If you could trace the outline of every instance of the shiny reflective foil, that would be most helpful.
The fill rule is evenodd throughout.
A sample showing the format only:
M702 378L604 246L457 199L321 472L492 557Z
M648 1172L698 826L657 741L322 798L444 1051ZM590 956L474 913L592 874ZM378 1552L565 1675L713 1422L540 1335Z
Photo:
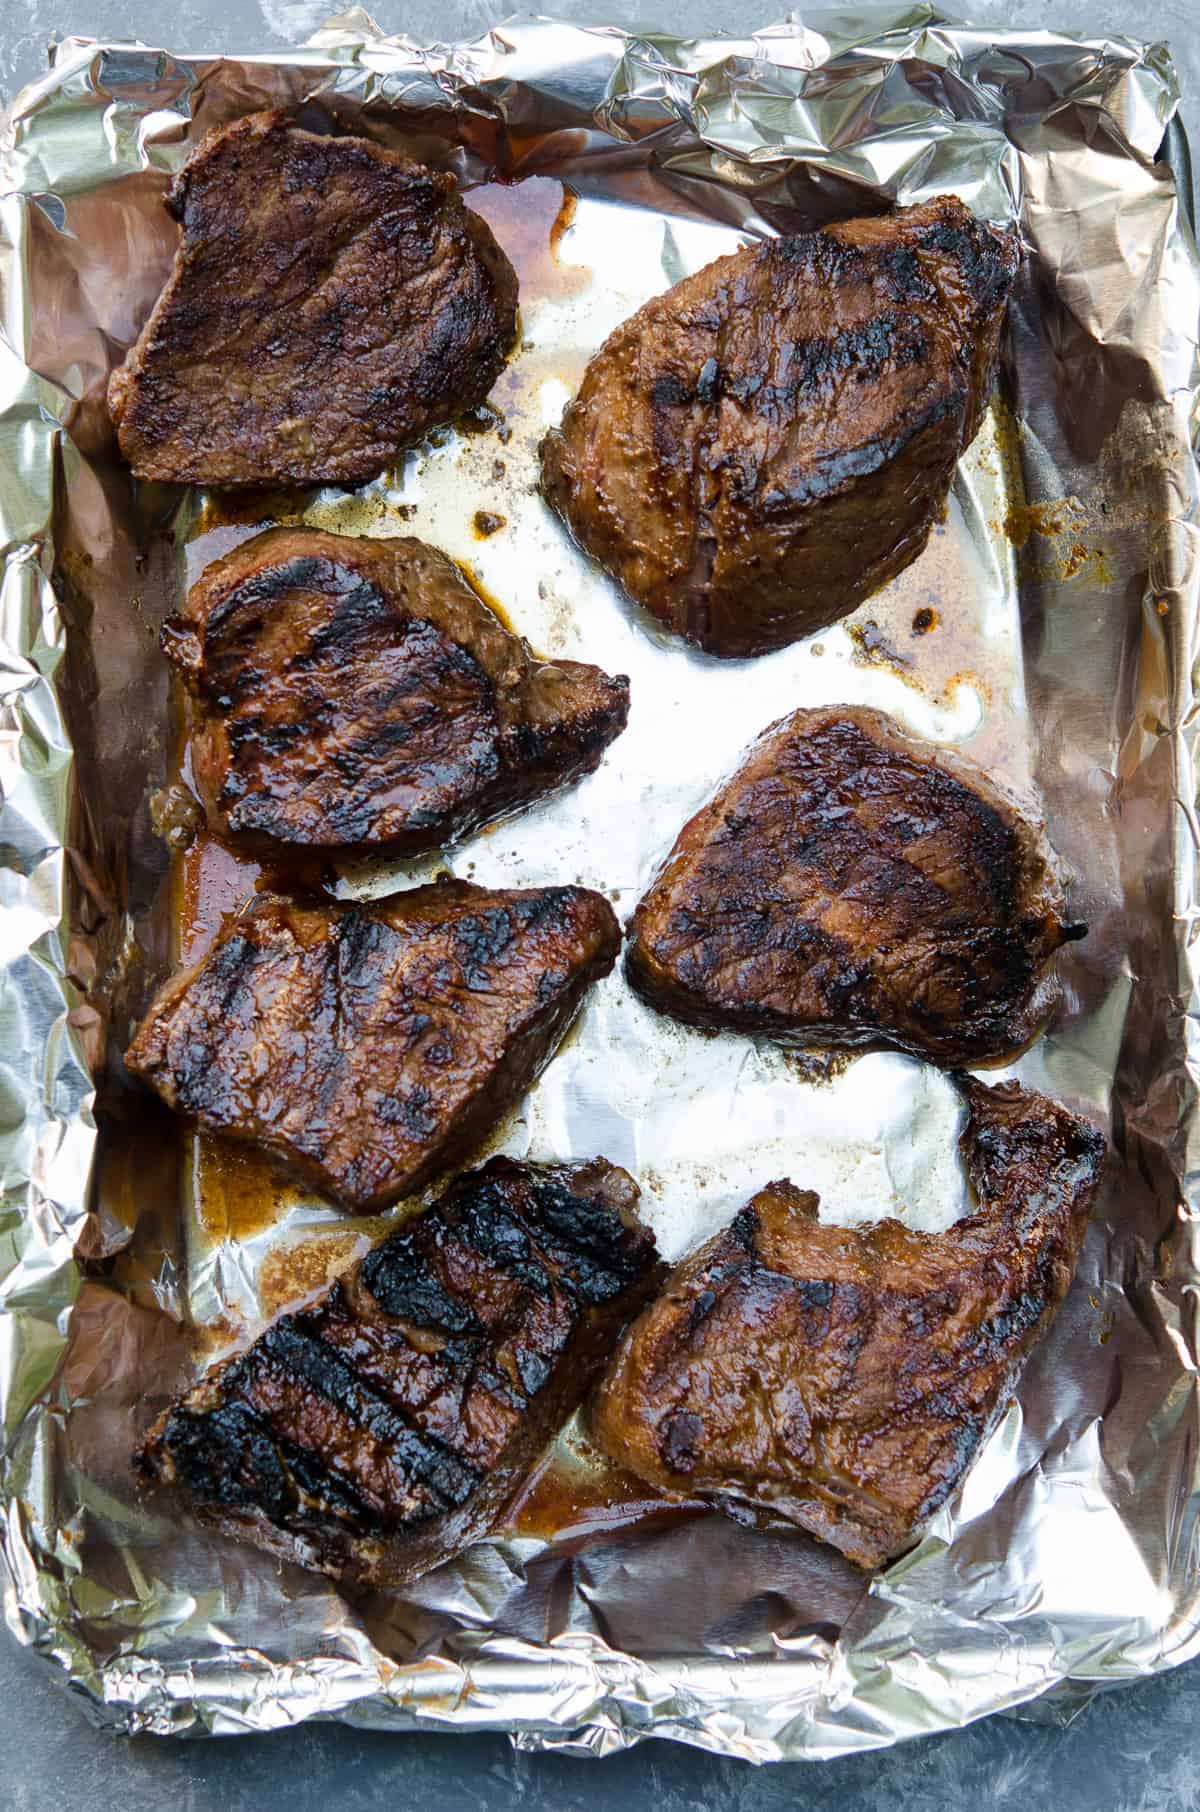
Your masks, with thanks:
M1200 1216L1193 664L1200 571L1196 463L1200 270L1164 139L1178 98L1167 51L1117 39L973 33L918 7L814 15L743 39L693 43L523 18L472 44L423 49L347 12L292 56L237 61L70 40L12 110L5 151L0 369L0 885L0 1374L6 1619L17 1638L53 1660L98 1721L123 1730L223 1734L330 1716L377 1728L502 1728L521 1745L607 1752L654 1734L757 1760L830 1756L954 1725L1055 1692L1058 1705L1200 1653L1196 1222ZM343 895L408 885L444 867L493 885L582 880L629 910L684 821L765 725L800 703L877 704L932 741L959 746L1046 816L1091 935L1062 954L1063 1011L1014 1072L1105 1124L1115 1155L1072 1294L982 1456L916 1551L870 1582L815 1543L695 1513L639 1517L571 1427L507 1531L396 1596L347 1604L329 1583L198 1528L133 1490L129 1453L144 1424L207 1359L332 1273L378 1232L232 1162L214 1142L183 1137L116 1061L153 985L207 932L186 910L200 857L179 851L179 756L157 627L204 563L271 520L427 538L453 553L541 653L583 657L632 677L632 721L595 777L433 861L334 876ZM1029 251L1010 316L1002 385L925 554L836 630L754 663L718 663L665 640L572 545L535 493L536 448L606 333L644 300L740 242L946 191L1021 231ZM166 277L177 234L161 203L170 176L211 126L279 102L452 168L519 267L523 341L477 422L431 439L371 486L238 503L133 482L115 455L103 388ZM894 1055L823 1067L742 1038L696 1034L652 1015L612 976L492 1149L562 1158L603 1154L635 1171L664 1251L677 1256L776 1176L820 1190L824 1215L945 1227L963 1208L955 1097L940 1074ZM230 905L251 890L250 873L218 876Z

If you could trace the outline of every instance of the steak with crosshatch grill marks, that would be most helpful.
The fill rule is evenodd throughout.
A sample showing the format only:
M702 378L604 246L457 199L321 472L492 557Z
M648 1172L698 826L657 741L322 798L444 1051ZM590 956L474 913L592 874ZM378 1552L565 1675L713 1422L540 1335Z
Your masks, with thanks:
M873 1568L908 1548L962 1479L1010 1396L1020 1368L1067 1294L1102 1172L1106 1141L1089 1122L1012 1082L992 1088L960 1075L969 1113L961 1147L977 1206L939 1235L910 1230L893 1218L855 1229L820 1224L816 1195L779 1181L758 1192L727 1228L676 1267L658 1297L630 1327L594 1401L591 1431L609 1456L656 1487L712 1502L740 1520L785 1519L835 1547L862 1568Z
M350 537L285 527L258 535L206 569L189 594L184 610L163 627L163 649L189 689L192 772L214 830L272 859L359 847L410 854L440 846L593 770L628 718L629 682L575 661L540 662L481 600L449 557L419 540Z
M110 379L108 397L122 453L139 478L231 487L279 484L359 483L380 473L401 449L484 401L516 339L517 278L486 224L462 205L454 178L359 137L324 136L301 129L280 112L261 112L207 133L176 178L166 204L183 229L171 276L134 347Z
M953 196L941 196L918 206L763 243L716 261L647 303L611 335L587 367L578 395L542 445L543 493L579 542L637 601L673 630L718 656L749 656L775 649L836 622L916 558L945 502L956 460L976 434L992 388L1001 326L1018 263L1018 240L981 223Z
M559 1043L590 985L613 968L620 934L610 905L598 894L572 886L501 892L447 879L367 904L306 901L262 893L224 929L204 959L168 981L151 1004L125 1060L170 1106L208 1130L253 1143L278 1158L317 1189L354 1211L374 1211L416 1191L474 1146L527 1089Z
M179 1485L203 1518L287 1558L356 1584L395 1585L424 1572L488 1533L550 1439L578 1406L629 1316L642 1305L663 1275L652 1234L636 1219L637 1185L603 1159L572 1167L534 1166L496 1159L456 1181L434 1207L401 1227L315 1301L276 1320L248 1350L221 1364L159 1419L138 1455L144 1479Z
M1085 935L1086 926L1065 922L1065 900L1052 851L1034 826L969 762L908 736L883 712L837 706L800 710L765 731L733 778L683 827L669 858L631 918L626 969L636 990L659 1009L691 1024L757 1033L810 1048L895 1048L946 1066L1000 1062L1024 1047L1044 1024L1060 995L1047 966L1060 945Z

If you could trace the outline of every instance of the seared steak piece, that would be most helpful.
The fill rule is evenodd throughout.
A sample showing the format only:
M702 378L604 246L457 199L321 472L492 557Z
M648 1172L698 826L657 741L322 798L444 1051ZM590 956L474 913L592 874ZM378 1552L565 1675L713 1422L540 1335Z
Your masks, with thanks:
M155 1424L138 1457L144 1479L180 1485L202 1518L275 1553L356 1584L393 1586L420 1574L488 1534L547 1443L583 1397L629 1315L641 1306L661 1278L653 1235L636 1220L637 1185L603 1159L572 1168L521 1165L501 1158L457 1180L434 1208L404 1225L309 1306L276 1320L248 1350L217 1366Z
M1101 1175L1106 1143L1090 1123L1010 1082L993 1089L961 1076L969 1114L961 1145L978 1208L940 1235L910 1231L892 1218L857 1230L819 1224L817 1196L780 1181L761 1190L725 1229L676 1268L659 1297L629 1329L596 1397L591 1429L609 1455L653 1485L712 1501L739 1519L784 1518L834 1546L860 1567L873 1568L906 1549L962 1479L1012 1392L1019 1369L1066 1295Z
M976 434L993 382L1000 329L1018 261L1017 241L977 221L954 197L942 196L920 206L768 242L720 259L647 304L612 334L588 366L578 395L542 446L543 492L583 547L662 623L717 656L748 656L775 649L839 620L919 555L946 497L957 456Z
M354 1211L374 1211L414 1192L476 1144L528 1087L558 1044L589 986L612 968L620 944L616 920L603 896L575 886L501 892L445 880L367 904L317 903L262 893L224 929L203 961L171 978L155 997L126 1056L126 1063L171 1106L209 1130L256 1144L278 1157L310 1184Z
M484 605L448 557L416 539L352 538L302 529L270 529L208 568L191 591L184 612L164 625L163 648L190 691L193 774L214 829L271 857L364 845L407 853L431 849L594 769L627 720L629 684L579 662L544 663Z
M484 221L464 208L453 179L361 138L316 135L292 124L281 113L265 111L208 133L177 176L166 204L184 231L171 276L135 346L109 382L109 403L122 453L140 478L233 487L282 482L354 484L377 475L402 448L485 399L516 339L517 278Z
M1062 943L1085 935L1086 926L1064 923L1065 901L1052 853L1040 832L970 764L909 737L885 714L860 708L802 709L768 729L728 784L685 825L666 864L632 916L627 957L629 980L649 1002L689 1024L759 1033L805 1047L896 1048L947 1066L999 1062L1029 1043L1059 998L1045 967Z

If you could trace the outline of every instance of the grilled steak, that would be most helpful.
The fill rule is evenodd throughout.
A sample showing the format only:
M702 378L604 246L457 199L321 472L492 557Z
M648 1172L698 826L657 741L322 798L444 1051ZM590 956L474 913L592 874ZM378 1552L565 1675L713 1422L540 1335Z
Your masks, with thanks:
M126 1056L127 1065L176 1109L208 1130L263 1146L323 1193L356 1211L375 1211L416 1190L477 1143L527 1088L558 1044L590 984L612 968L620 942L615 917L602 896L574 886L499 892L447 880L366 905L305 902L263 893L223 930L205 959L171 979L154 999Z
M218 1366L156 1423L138 1457L144 1478L180 1485L203 1518L288 1558L356 1584L396 1585L429 1569L489 1533L544 1447L582 1398L630 1313L640 1307L662 1276L653 1237L636 1219L637 1185L602 1159L577 1167L537 1167L498 1159L457 1180L434 1208L402 1227L314 1302L275 1321L248 1350Z
M647 304L613 333L591 361L577 397L542 446L543 492L583 547L661 622L717 656L747 656L777 648L839 620L919 555L945 500L958 454L974 438L992 386L1000 328L1017 264L1017 241L980 223L952 196L920 206L765 243L718 260Z
M355 484L379 474L400 449L485 399L516 337L517 280L486 224L463 207L454 180L360 138L315 135L270 112L251 115L207 135L176 177L167 205L182 227L182 240L169 280L134 348L109 382L109 403L123 454L140 478L234 487L274 482Z
M304 529L275 529L253 538L207 569L189 595L185 611L164 626L162 646L190 690L193 772L214 829L271 856L365 845L408 853L430 849L595 768L628 717L629 684L579 662L540 663L481 601L448 557L415 539L348 538Z
M969 1113L961 1147L979 1206L938 1236L910 1231L892 1218L857 1230L819 1224L816 1196L779 1181L759 1192L727 1228L677 1267L660 1296L630 1328L597 1395L591 1427L612 1458L653 1484L710 1500L736 1516L786 1518L870 1569L906 1549L959 1483L1012 1392L1019 1367L1047 1327L1069 1287L1100 1177L1105 1141L1089 1123L1010 1082L993 1089L962 1077Z
M1040 833L970 764L911 739L886 715L866 709L830 707L798 711L766 731L726 786L690 820L631 920L627 964L632 983L648 1001L687 1023L759 1033L806 1047L892 1047L947 1065L998 1062L1030 1042L1059 996L1046 967L1059 945L1085 934L1086 926L1064 923L1065 903L1053 856Z

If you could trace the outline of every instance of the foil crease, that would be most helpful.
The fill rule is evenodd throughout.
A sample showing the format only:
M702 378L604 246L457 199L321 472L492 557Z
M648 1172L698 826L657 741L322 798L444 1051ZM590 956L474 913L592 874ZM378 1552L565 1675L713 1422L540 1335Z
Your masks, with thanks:
M5 1619L16 1638L51 1660L97 1722L122 1731L218 1735L330 1717L377 1729L503 1729L519 1745L603 1754L655 1735L762 1762L878 1747L1052 1695L1060 1706L1199 1654L1197 1301L1200 1156L1194 667L1199 581L1200 267L1168 147L1179 140L1176 81L1166 47L1037 32L977 33L919 6L813 13L742 38L691 42L520 17L471 44L421 47L347 11L292 55L234 60L68 38L7 120L0 216L0 901L0 1391ZM440 159L465 181L553 175L581 197L563 257L585 271L577 296L525 319L535 379L508 460L520 475L587 353L638 302L742 239L953 189L985 217L1019 224L1030 255L1010 317L1003 406L961 463L945 527L911 571L837 631L763 662L717 667L649 633L515 482L506 534L479 548L463 526L496 448L456 435L424 449L359 497L317 493L303 519L350 530L425 533L474 566L537 646L632 672L638 717L584 788L452 853L452 866L486 881L584 878L630 905L676 828L757 730L795 702L876 702L972 755L1044 806L1092 934L1065 962L1066 1010L1014 1072L1105 1123L1115 1160L1070 1299L978 1462L916 1551L869 1583L816 1545L706 1517L573 1541L516 1534L481 1545L396 1598L349 1607L329 1584L202 1532L133 1492L128 1463L135 1432L188 1372L196 1332L261 1316L268 1241L215 1236L197 1224L151 1107L111 1077L131 1020L168 964L167 855L146 810L170 754L156 622L184 581L197 500L129 482L104 423L103 384L157 294L173 248L162 186L210 125L274 103L302 105ZM941 1225L957 1211L945 1083L902 1058L865 1058L823 1085L745 1040L677 1037L637 1013L615 977L498 1143L536 1155L605 1154L638 1170L665 1243L686 1246L784 1166L844 1216L882 1202ZM916 602L958 620L943 668L923 666L900 634ZM331 1214L298 1198L280 1224L287 1238L329 1227ZM342 877L352 892L396 883L378 871Z

